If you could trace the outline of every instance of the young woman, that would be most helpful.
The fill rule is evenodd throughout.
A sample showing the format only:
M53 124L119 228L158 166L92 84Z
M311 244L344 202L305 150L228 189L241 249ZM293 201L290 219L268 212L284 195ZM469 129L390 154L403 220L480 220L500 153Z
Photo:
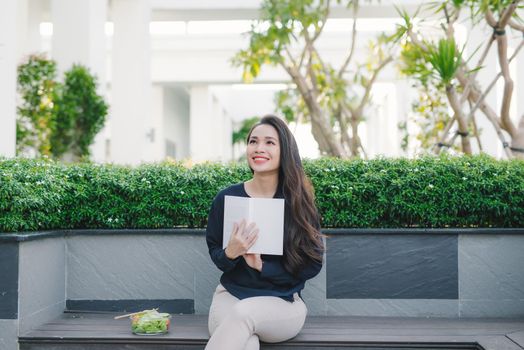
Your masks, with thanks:
M246 154L253 176L249 181L231 186L221 191L214 200L209 214L207 230L207 242L211 259L223 273L214 294L210 309L208 325L211 337L206 347L207 350L224 349L232 350L259 349L259 340L266 342L281 342L296 336L302 328L306 317L307 309L300 295L306 281L318 274L322 266L323 244L320 232L319 216L315 206L312 188L304 173L301 160L295 139L286 124L278 117L270 115L265 117L251 129L248 136ZM227 247L223 249L223 229L224 199L225 195L258 198L285 198L284 231L284 256L250 254L246 253L259 237L256 223L239 222L234 225Z

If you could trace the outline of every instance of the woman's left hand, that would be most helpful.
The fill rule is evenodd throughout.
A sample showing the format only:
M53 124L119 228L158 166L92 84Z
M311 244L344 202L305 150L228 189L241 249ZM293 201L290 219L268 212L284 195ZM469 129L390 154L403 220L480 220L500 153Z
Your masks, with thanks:
M249 266L254 269L260 272L261 272L263 263L262 259L260 254L244 254L243 257L248 265Z

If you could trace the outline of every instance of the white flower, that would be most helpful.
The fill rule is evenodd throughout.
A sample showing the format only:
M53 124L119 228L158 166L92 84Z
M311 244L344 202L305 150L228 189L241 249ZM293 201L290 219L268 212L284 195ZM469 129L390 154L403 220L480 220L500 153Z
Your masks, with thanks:
M435 188L434 187L434 185L430 184L427 186L431 189Z
M468 179L466 177L462 177L462 180L466 181Z

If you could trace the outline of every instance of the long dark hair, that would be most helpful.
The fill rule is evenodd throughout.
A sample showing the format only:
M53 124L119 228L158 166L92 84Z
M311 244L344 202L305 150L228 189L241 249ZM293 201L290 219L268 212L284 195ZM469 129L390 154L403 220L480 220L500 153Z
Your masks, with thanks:
M295 139L285 122L277 116L271 115L266 115L256 124L250 130L247 137L248 143L252 132L257 126L266 124L275 128L279 136L280 148L279 185L282 189L286 203L286 210L289 215L285 215L284 252L283 263L287 271L295 275L311 260L321 261L324 249L319 224L319 214L314 202L314 192L310 180L306 177Z

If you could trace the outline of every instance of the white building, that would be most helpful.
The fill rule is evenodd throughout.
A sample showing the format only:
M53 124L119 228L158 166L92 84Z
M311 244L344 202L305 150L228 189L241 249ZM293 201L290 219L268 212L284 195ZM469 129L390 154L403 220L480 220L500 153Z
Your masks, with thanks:
M77 62L88 66L97 75L100 87L111 107L108 121L92 148L93 160L129 164L160 161L168 157L180 159L228 161L239 154L231 146L231 133L236 123L245 118L274 112L273 93L290 79L279 69L264 69L256 84L246 85L241 82L241 70L230 65L230 59L239 49L247 47L248 39L240 33L249 29L251 20L258 18L260 1L254 0L3 0L0 6L0 155L9 157L15 155L16 67L27 54L44 51L57 61L61 72ZM394 67L390 66L381 76L374 93L375 110L362 126L362 138L368 155L402 156L398 123L407 119L413 94L407 82L397 77ZM385 1L379 3L365 4L360 13L362 27L359 42L363 44L380 30L393 28L398 16L393 4L401 3L412 12L422 0ZM333 19L318 44L320 51L333 63L340 64L350 45L350 12L342 6L332 11ZM303 156L314 157L319 154L306 126L301 125L295 130ZM501 146L495 143L484 146L487 152L500 157ZM495 56L483 74L491 77L496 70ZM519 89L516 100L524 102L524 89ZM524 107L522 103L515 106L522 115ZM491 129L485 120L486 133ZM488 98L497 99L495 92Z

